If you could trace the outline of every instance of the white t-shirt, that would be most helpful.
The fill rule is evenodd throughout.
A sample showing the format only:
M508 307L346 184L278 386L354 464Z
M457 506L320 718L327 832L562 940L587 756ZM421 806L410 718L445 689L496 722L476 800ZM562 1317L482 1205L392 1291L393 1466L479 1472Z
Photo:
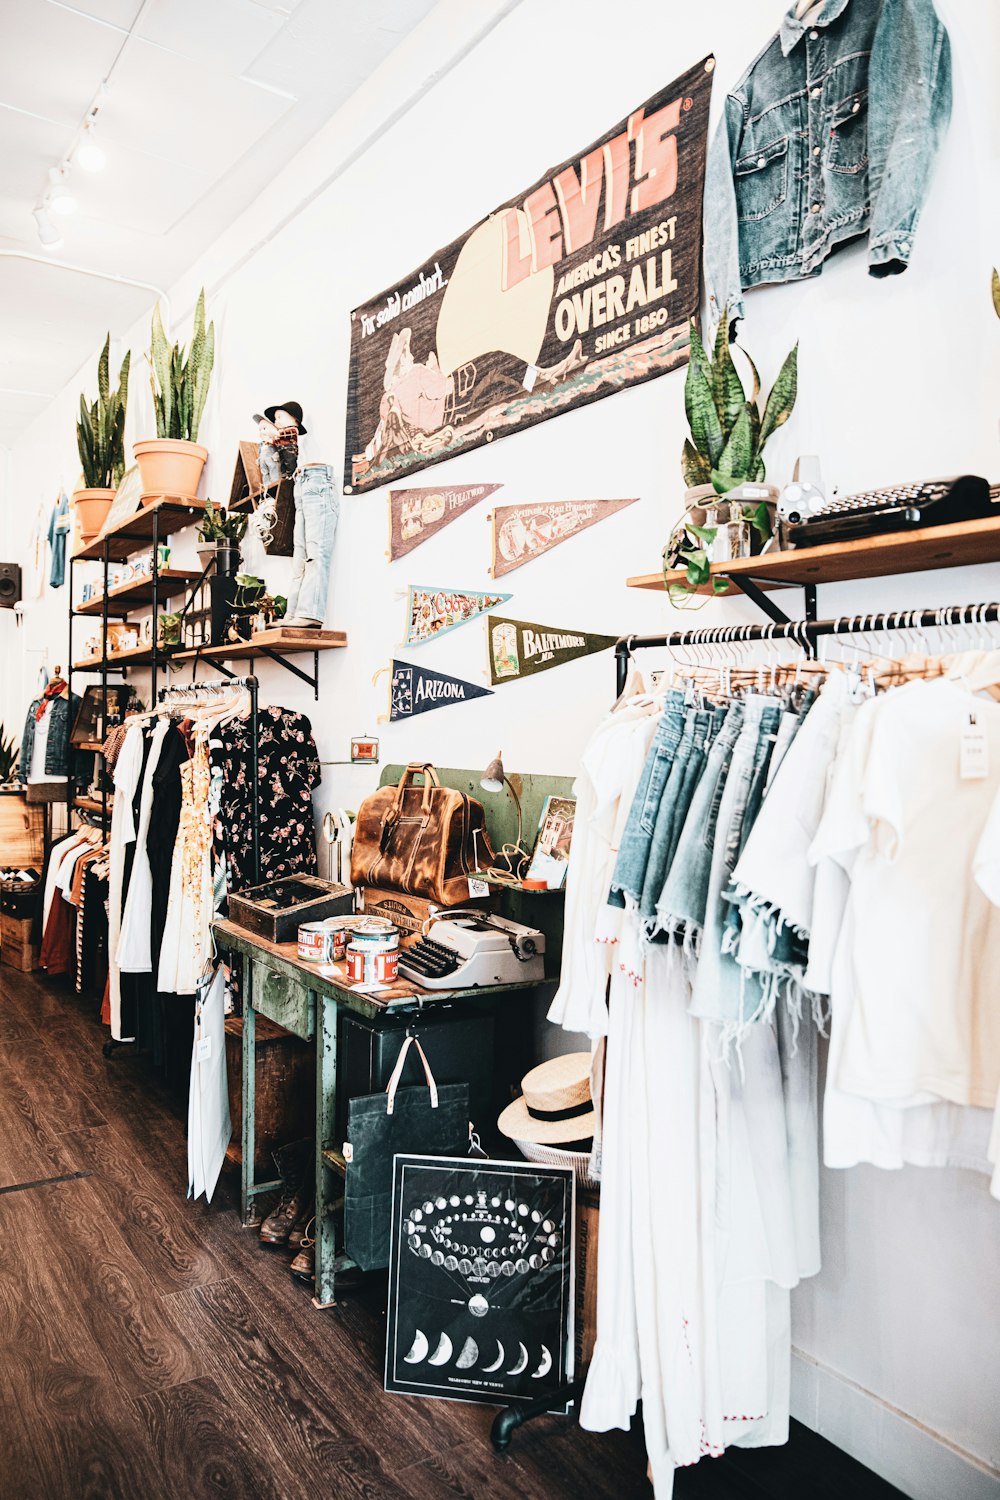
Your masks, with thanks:
M1000 1079L1000 913L977 880L988 888L1000 862L1000 816L992 816L1000 789L1000 704L977 697L947 679L913 682L872 703L860 712L824 818L827 830L826 853L853 858L845 935L851 951L840 954L840 991L834 983L833 1008L843 1003L834 1085L844 1092L900 1106L941 1100L993 1109ZM959 775L963 733L972 715L986 740L985 774L970 778ZM831 831L840 847L831 849Z

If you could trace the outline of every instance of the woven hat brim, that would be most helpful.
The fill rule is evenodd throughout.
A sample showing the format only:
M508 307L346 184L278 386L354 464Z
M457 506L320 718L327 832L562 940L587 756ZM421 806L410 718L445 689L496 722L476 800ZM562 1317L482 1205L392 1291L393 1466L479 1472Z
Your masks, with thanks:
M533 1118L530 1114L525 1100L522 1096L504 1109L497 1122L499 1131L510 1139L531 1142L542 1145L582 1140L592 1137L596 1126L596 1117L593 1108L578 1116L558 1121L543 1121Z

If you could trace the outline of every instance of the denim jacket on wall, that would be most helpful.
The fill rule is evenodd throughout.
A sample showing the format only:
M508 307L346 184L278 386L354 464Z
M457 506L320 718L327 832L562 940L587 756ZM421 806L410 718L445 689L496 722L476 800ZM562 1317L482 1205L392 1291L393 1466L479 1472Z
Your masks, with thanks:
M72 776L75 781L85 780L81 753L70 747L69 739L81 702L78 695L72 693L71 698L55 697L49 710L50 720L44 771L49 776ZM26 784L32 761L36 722L35 713L42 699L36 699L31 704L27 714L19 757L18 778L21 784Z
M706 282L713 321L727 304L732 317L743 317L742 290L760 284L784 282L818 274L826 257L842 242L868 232L868 270L875 277L905 271L936 153L951 115L950 42L930 0L822 0L800 21L791 8L777 33L726 97L724 115L710 150L706 178L704 225Z

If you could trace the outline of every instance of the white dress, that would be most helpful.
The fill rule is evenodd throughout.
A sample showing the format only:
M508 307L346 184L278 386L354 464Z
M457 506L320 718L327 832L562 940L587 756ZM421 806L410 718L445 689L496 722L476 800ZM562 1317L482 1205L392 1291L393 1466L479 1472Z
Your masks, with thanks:
M151 926L152 876L147 847L147 841L154 794L153 779L165 738L170 729L170 722L164 718L154 727L143 779L138 825L135 838L136 847L122 918L117 950L118 966L122 972L147 973L151 971Z
M121 925L123 881L126 845L135 839L133 800L141 771L143 752L143 731L138 723L129 726L115 767L114 778L115 792L111 826L109 869L108 941L109 963L109 991L112 1037L116 1040L133 1040L121 1036L121 1001L120 970L116 958Z

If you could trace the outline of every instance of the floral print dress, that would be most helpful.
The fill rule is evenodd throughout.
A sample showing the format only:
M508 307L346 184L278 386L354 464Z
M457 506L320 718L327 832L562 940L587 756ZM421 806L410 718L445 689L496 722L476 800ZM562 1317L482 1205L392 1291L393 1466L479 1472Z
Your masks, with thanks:
M263 883L296 874L316 874L317 864L312 796L321 779L320 764L308 717L272 704L258 709L258 808L253 807L251 765L251 721L235 718L214 731L212 743L212 767L222 778L215 828L220 829L229 891L249 888L254 883L253 836L255 818L259 832L260 850L259 882Z
M158 988L163 993L190 994L195 992L205 967L212 954L211 923L214 909L213 888L212 825L209 807L211 776L208 741L204 734L197 734L192 758L180 767L182 801L178 831L173 853L165 929L160 953Z

